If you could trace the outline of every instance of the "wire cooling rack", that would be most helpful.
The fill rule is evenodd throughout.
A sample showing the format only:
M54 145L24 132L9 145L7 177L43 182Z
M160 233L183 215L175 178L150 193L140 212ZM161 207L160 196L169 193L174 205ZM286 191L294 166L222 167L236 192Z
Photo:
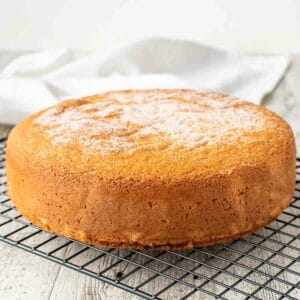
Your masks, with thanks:
M300 193L300 159L297 160L297 183L294 197L290 206L274 222L250 236L222 245L184 251L140 251L120 249L108 249L91 246L44 231L25 220L17 211L6 194L5 152L6 140L0 138L0 239L4 242L60 264L64 266L110 284L147 299L215 299L300 299L300 289L299 285L300 271L299 255L300 251L299 229Z

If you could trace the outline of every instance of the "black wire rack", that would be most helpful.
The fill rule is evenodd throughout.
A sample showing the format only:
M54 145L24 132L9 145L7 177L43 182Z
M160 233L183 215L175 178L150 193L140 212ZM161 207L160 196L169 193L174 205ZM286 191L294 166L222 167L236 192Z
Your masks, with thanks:
M6 194L5 156L6 140L0 138L0 240L6 243L42 257L132 293L146 299L276 299L300 299L300 288L299 284L300 272L300 242L299 233L300 223L299 219L300 205L300 159L297 160L297 177L295 194L290 206L271 224L251 235L226 244L183 251L138 251L132 250L99 248L47 232L31 224L19 214Z

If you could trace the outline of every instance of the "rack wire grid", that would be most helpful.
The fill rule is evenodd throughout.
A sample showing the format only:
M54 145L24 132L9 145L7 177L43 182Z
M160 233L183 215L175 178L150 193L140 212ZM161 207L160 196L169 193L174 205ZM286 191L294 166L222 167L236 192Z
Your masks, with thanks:
M107 249L92 246L45 231L31 224L20 215L6 194L5 152L6 146L6 139L0 139L0 239L4 242L32 253L132 293L146 299L239 299L300 299L300 288L299 284L300 266L299 258L300 248L299 234L300 188L300 159L297 159L297 174L295 194L290 206L271 224L251 235L226 244L183 251L140 251L121 249Z

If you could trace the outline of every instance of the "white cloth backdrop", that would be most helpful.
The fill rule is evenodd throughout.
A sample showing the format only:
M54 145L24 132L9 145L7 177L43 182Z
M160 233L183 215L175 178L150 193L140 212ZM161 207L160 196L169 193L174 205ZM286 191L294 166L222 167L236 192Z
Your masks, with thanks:
M30 114L64 99L78 97L115 89L148 88L195 88L232 94L249 101L259 104L264 96L272 91L287 69L289 62L288 58L283 56L268 56L232 53L189 41L152 38L132 42L127 44L101 49L96 53L87 55L79 55L67 49L51 49L46 51L23 55L17 58L4 67L0 74L0 123L15 124Z

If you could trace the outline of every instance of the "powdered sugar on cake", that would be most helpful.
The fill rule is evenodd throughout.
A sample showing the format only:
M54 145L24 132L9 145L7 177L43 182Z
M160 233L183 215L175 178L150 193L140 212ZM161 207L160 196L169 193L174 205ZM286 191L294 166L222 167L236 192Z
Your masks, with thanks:
M184 94L180 93L170 93L140 92L126 94L120 93L111 93L104 97L99 97L99 101L92 101L66 107L62 110L63 104L48 110L37 118L34 123L39 124L51 139L52 143L56 145L74 144L80 144L84 150L90 153L98 153L107 154L125 151L133 152L139 149L147 149L161 147L175 147L198 148L209 144L224 143L232 143L248 133L262 130L265 121L261 114L247 105L242 105L238 99L227 97L208 98L197 92Z

